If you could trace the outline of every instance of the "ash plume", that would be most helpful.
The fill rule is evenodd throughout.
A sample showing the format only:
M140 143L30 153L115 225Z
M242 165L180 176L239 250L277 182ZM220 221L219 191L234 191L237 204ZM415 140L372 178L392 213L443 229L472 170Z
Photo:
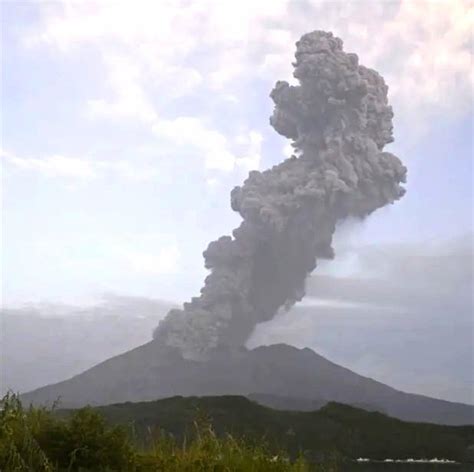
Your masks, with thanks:
M270 95L276 105L270 123L278 133L292 140L295 154L267 171L251 171L244 184L231 191L231 208L242 216L244 222L229 235L212 242L204 252L205 265L210 271L199 296L184 304L182 310L172 309L155 331L154 338L167 345L177 347L185 358L203 359L214 348L220 346L243 346L256 325L273 317L281 307L289 307L305 295L305 279L316 267L318 258L333 258L332 239L337 222L349 217L363 218L376 210L402 197L405 191L400 185L406 179L406 169L397 157L382 148L392 141L392 110L387 101L388 86L377 72L358 64L358 55L344 52L342 40L327 32L316 31L304 35L297 43L293 74L300 84L293 86L284 81L278 81Z

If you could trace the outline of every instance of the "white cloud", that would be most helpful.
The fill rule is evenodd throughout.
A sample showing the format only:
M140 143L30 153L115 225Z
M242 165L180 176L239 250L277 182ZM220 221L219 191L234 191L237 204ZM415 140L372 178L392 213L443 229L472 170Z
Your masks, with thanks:
M133 3L126 0L118 0L113 2L105 1L77 2L66 0L52 5L45 5L46 20L42 29L26 39L29 44L41 42L46 42L55 46L64 51L69 51L85 43L94 43L98 41L117 41L125 45L131 45L135 46L138 42L146 44L154 42L164 49L168 46L182 52L188 49L194 40L188 37L176 37L176 25L185 23L189 25L197 8L191 4L184 8L188 2L184 0L164 0L157 2L150 0L139 0Z
M41 255L42 259L47 260L54 258L55 264L71 274L83 272L87 273L92 281L97 275L104 280L113 280L118 274L122 277L132 272L138 276L149 277L177 274L180 269L181 251L174 237L168 234L152 233L122 233L118 235L113 234L81 233L68 240L63 239L54 241L49 240L37 241L33 243L37 255Z
M139 274L146 276L154 276L168 274L176 274L179 270L179 266L181 255L178 245L172 235L156 233L141 233L137 234L131 233L129 234L122 234L118 237L102 242L104 252L119 266L124 270L131 270Z
M294 155L298 156L302 153L301 152L300 150L296 149L292 146L292 141L287 141L282 148L282 154L287 158L288 158Z
M108 172L108 175L112 174L129 180L142 182L157 179L161 176L158 168L153 166L133 165L130 161L124 160L117 160L115 161L100 161L96 164L97 168L104 172Z
M98 98L90 99L87 103L87 110L90 116L96 118L123 119L137 119L144 122L154 122L157 117L155 104L146 90L148 88L167 100L188 94L201 84L203 79L200 72L183 62L183 56L195 47L196 41L192 36L175 34L180 29L175 27L177 21L191 34L191 22L196 21L192 9L185 2L164 0L159 2L145 1L131 3L121 0L114 2L72 2L66 1L44 6L45 21L41 29L28 37L25 42L29 47L44 43L56 47L64 53L73 54L82 46L92 44L102 57L105 68L105 77L113 99Z
M179 117L172 120L161 120L154 124L153 131L156 135L179 145L187 144L199 149L204 154L205 160L205 166L210 169L218 169L228 171L233 169L235 162L235 158L228 149L228 142L226 137L221 133L217 131L206 127L200 119L193 117Z
M344 300L324 298L309 296L305 296L303 300L295 305L297 307L323 307L349 309L359 309L377 311L384 311L398 313L411 313L415 310L411 310L407 307L403 306L399 306L369 302L363 302L351 300Z
M255 131L250 131L247 135L243 135L242 140L247 147L247 149L244 156L237 159L236 162L237 165L248 171L253 170L258 170L260 166L261 156L261 145L263 140L263 136L259 133Z
M474 25L474 13L472 2L463 0L427 2L419 2L404 0L396 13L378 32L377 40L373 41L372 30L368 35L364 29L358 36L361 47L360 52L366 51L372 65L382 70L390 87L390 94L401 113L412 113L422 117L436 112L441 113L459 114L471 110L470 98L473 84L472 53L472 33Z
M474 22L472 3L468 0L441 0L430 2L409 0L372 2L308 1L292 0L221 2L210 0L191 2L180 0L143 1L134 2L65 2L44 6L44 21L39 29L27 39L28 44L48 44L72 55L77 48L91 44L102 54L113 99L97 98L89 101L88 108L91 115L112 118L132 117L153 124L166 108L163 103L186 94L194 93L202 86L210 87L214 96L220 96L224 102L230 95L238 100L249 91L241 83L261 79L271 83L278 79L290 79L295 41L305 32L316 29L331 30L344 39L346 50L358 53L363 64L378 69L387 80L397 119L412 133L433 115L458 116L471 110L473 77L471 36ZM218 158L210 148L204 159L209 168L234 169L235 159L222 143L222 138L212 132L221 116L206 116L208 131L200 133L212 137L213 149L222 152Z
M2 150L0 153L0 157L13 166L25 171L30 171L37 172L48 177L69 178L74 178L90 180L96 178L97 174L93 164L83 159L60 156L60 155L43 158L21 158L13 154Z
M206 185L211 189L212 189L216 188L219 183L219 180L216 178L214 177L210 177L206 179Z
M131 118L146 122L153 122L157 118L156 113L145 94L140 84L142 73L140 67L131 60L123 56L112 55L108 55L103 59L106 63L109 83L114 95L114 100L97 99L89 100L87 103L89 114L93 117L114 118Z
M180 256L180 251L176 245L162 248L155 254L133 250L123 255L133 271L147 275L154 275L173 274L178 272L178 267Z
M232 145L229 139L222 133L214 129L207 127L202 120L194 117L184 116L171 120L159 120L153 126L153 131L159 138L168 140L176 146L188 145L193 147L201 152L204 157L204 162L206 169L224 171L228 172L239 166L249 170L258 168L260 160L260 151L262 139L261 135L255 131L250 131L248 135L240 136L240 142L243 140L246 147L241 157L232 151Z
M283 147L282 151L284 156L288 158L292 156L295 152L295 150L293 147L291 142L287 142Z
M159 171L156 167L133 165L129 161L121 160L95 160L57 155L49 156L41 158L33 157L20 157L10 152L4 150L0 150L0 158L9 165L22 171L37 173L46 177L50 178L82 180L92 180L102 177L115 175L126 179L138 181L145 181L152 180L159 177Z

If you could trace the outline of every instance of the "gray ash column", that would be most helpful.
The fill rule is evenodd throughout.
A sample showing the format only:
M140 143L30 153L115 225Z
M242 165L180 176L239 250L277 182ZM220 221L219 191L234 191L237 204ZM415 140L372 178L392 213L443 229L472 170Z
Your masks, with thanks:
M292 141L296 154L268 170L251 172L243 184L231 192L231 207L243 217L243 222L232 234L211 242L204 253L205 267L211 270L201 290L201 295L184 304L182 310L172 310L155 330L154 337L159 342L179 348L184 357L201 359L217 346L243 346L256 325L273 317L281 307L289 307L304 296L306 278L316 267L318 258L333 258L332 239L337 222L349 217L364 218L377 209L393 202L403 196L406 169L397 157L383 150L384 146L392 141L392 110L387 101L388 87L378 72L359 65L357 55L343 52L343 42L328 32L316 31L303 36L297 43L294 76L300 83L294 87L283 81L277 82L270 95L276 105L270 122L276 131Z

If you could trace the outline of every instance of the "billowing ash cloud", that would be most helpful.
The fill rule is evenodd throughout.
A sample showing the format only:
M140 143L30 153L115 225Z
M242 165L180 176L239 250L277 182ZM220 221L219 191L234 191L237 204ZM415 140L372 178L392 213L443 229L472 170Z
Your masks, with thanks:
M383 150L384 145L392 141L392 110L387 101L388 88L379 73L358 64L358 55L343 52L341 40L326 32L317 31L304 35L297 43L294 77L300 82L296 87L282 81L277 82L270 95L276 105L270 123L278 133L292 140L295 155L265 172L251 171L243 186L234 188L231 194L231 207L243 217L241 225L233 231L233 236L224 236L210 243L204 254L206 268L211 270L199 297L195 297L180 310L171 310L155 331L154 338L168 345L178 347L186 358L202 358L216 346L243 346L256 325L272 318L281 307L289 307L304 296L306 275L314 271L318 258L333 258L332 238L337 222L348 217L365 217L375 210L400 198L405 193L400 183L405 181L406 169L397 157Z

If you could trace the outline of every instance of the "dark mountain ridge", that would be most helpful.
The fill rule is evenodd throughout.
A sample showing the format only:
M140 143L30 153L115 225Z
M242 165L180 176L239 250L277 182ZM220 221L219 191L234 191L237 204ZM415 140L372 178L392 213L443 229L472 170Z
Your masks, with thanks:
M316 411L304 412L280 411L262 406L241 396L221 396L217 397L175 397L149 402L115 404L96 408L111 423L124 425L133 428L134 437L145 446L157 431L169 433L180 442L194 434L196 421L208 421L217 435L231 434L235 437L243 437L260 441L263 437L268 444L283 448L295 458L300 452L312 461L322 460L336 450L346 459L365 457L382 460L388 457L403 458L431 458L440 457L461 462L473 461L474 426L448 426L400 421L377 412L369 412L356 408L332 402ZM59 410L58 414L68 416L70 411Z

